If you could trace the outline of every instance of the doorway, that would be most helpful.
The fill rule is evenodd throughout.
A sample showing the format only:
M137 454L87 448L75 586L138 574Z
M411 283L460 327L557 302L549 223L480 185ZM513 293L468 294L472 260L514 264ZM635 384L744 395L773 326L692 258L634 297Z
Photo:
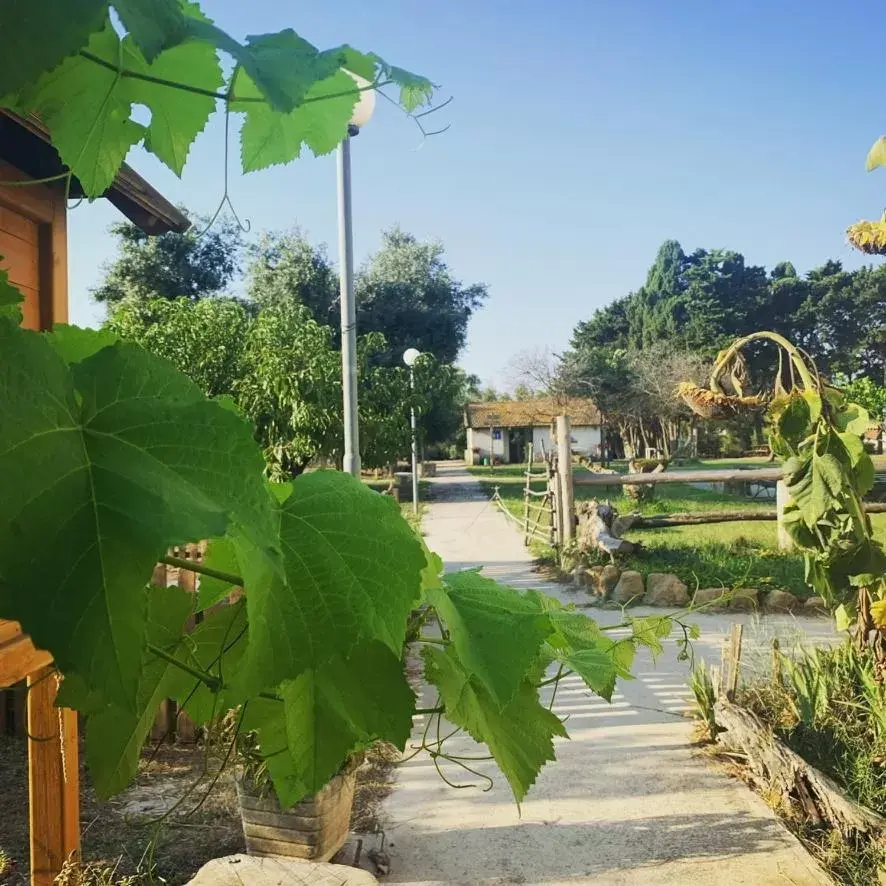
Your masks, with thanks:
M527 428L513 428L508 430L508 463L521 463L525 460L531 429Z

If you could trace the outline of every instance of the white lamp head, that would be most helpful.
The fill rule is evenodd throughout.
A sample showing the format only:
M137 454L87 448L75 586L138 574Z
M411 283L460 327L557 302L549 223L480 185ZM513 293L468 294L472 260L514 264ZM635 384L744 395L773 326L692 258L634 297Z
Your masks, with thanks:
M351 77L362 91L360 92L350 120L350 125L360 129L368 123L374 112L376 101L375 88L366 88L371 86L370 82L364 78L346 69L341 69Z
M411 368L422 355L421 352L414 348L408 348L403 355L403 360L406 365Z

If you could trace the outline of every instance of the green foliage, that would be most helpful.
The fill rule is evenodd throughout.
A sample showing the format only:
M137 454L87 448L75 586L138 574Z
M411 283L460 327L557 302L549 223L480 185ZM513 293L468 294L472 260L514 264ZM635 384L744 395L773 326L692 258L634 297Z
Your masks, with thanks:
M196 225L183 233L172 232L156 236L149 235L130 222L117 222L110 227L110 233L118 239L119 255L105 270L104 281L90 293L96 300L114 306L128 297L146 301L157 298L197 300L223 292L239 270L239 258L242 247L242 237L239 227L231 221L218 220L204 233L198 235L198 228L205 228L208 219L196 219Z
M13 285L9 283L8 273L4 270L0 270L0 321L4 318L10 319L15 323L20 323L22 319L22 314L20 306L24 299L22 295Z
M695 716L703 722L707 739L714 740L718 732L714 708L716 701L716 693L712 677L704 662L699 662L692 669L689 685L696 702Z
M51 649L61 669L79 672L90 685L104 687L110 699L130 705L140 669L147 613L142 586L156 560L174 543L224 533L232 520L262 528L269 525L270 501L255 470L261 468L248 426L232 412L204 399L197 388L165 362L130 344L114 344L68 366L50 344L53 336L27 332L0 320L0 411L5 417L0 433L0 474L5 477L0 519L7 528L0 540L0 602L5 616L35 626L30 632L38 645ZM31 552L49 544L53 550L52 557L33 556ZM239 463L243 469L231 472L230 464Z
M226 112L243 112L246 116L240 140L244 172L296 159L305 143L318 155L332 150L346 134L351 111L359 93L356 83L341 69L348 64L361 70L373 89L391 83L399 86L402 109L409 113L430 100L434 89L430 81L346 46L320 51L291 29L250 37L242 45L205 17L197 4L168 0L153 0L148 4L127 0L111 3L128 32L121 38L112 27L106 0L78 0L65 4L43 0L35 4L15 1L0 12L0 31L16 35L17 50L5 54L0 67L0 105L42 118L62 159L90 198L102 195L112 183L129 150L139 142L180 175L191 144L221 102ZM153 113L148 127L132 119L133 105L146 105ZM223 77L219 51L235 61L229 79Z

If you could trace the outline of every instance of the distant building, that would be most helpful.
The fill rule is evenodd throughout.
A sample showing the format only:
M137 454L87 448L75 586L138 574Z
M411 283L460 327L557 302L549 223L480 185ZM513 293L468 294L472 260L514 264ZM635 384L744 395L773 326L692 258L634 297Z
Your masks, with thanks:
M523 400L469 403L464 410L467 441L465 459L470 464L491 463L496 460L506 463L518 463L526 460L528 444L532 441L535 458L541 458L543 452L550 452L552 448L552 425L558 415L566 414L571 420L571 447L575 454L591 458L600 458L602 441L602 417L596 405L589 399L572 398L564 404L549 397L540 397Z

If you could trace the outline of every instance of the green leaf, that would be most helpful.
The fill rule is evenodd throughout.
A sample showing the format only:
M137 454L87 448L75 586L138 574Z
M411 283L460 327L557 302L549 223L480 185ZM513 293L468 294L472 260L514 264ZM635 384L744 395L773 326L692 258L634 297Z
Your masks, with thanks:
M14 93L36 81L42 74L56 67L65 59L86 45L91 34L102 27L108 4L106 0L5 0L0 17L0 31L5 35L3 51L0 55L0 97Z
M596 623L585 615L563 607L557 600L531 590L527 596L536 601L548 615L552 630L545 645L545 650L548 654L542 661L554 660L576 673L589 688L607 700L611 698L618 676L631 678L630 672L621 667L621 655L617 647L626 641L613 640L602 631ZM628 646L633 647L631 641L627 641ZM541 679L542 673L536 676Z
M179 176L182 172L192 143L205 126L215 109L216 101L213 97L134 78L128 78L123 82L121 93L129 102L144 104L150 108L152 115L145 136L145 148L154 154ZM186 83L190 86L211 92L217 91L223 84L222 72L214 48L202 42L183 43L163 51L149 66L127 37L124 41L124 64L128 68L159 79Z
M86 742L86 756L91 778L100 797L106 798L125 789L135 776L145 739L155 719L159 705L166 698L179 672L175 666L147 651L143 655L134 706L131 710L109 702L98 693L89 690L87 683L76 673L67 676L61 686L58 703L89 714ZM191 596L177 588L152 588L149 595L148 641L172 653L180 643L184 622L191 613Z
M142 0L112 0L113 5L134 42L148 61L153 60L162 50L181 42L186 36L186 23L182 5L178 0L151 0L150 4Z
M466 730L475 741L486 744L509 784L517 802L521 802L545 763L554 759L553 736L568 737L562 721L539 703L537 687L525 680L509 704L502 709L489 693L484 684L474 678L458 660L453 648L444 651L436 648L424 649L426 678L436 687L445 706L447 720Z
M17 95L16 107L19 111L36 114L50 131L53 144L64 162L78 178L87 196L92 197L100 196L110 187L130 148L144 137L145 128L130 119L131 107L116 72L79 55L68 59ZM114 31L108 23L102 30L93 34L86 48L91 54L108 62L116 68L122 57L122 45Z
M67 364L79 363L106 348L116 344L119 340L115 334L105 330L86 329L74 326L59 324L54 327L51 333L45 333L48 342Z
M339 71L309 87L301 103L292 112L282 113L263 103L234 103L234 109L244 111L246 115L241 132L241 157L243 172L252 172L272 165L287 163L300 156L303 144L318 156L331 152L344 138L358 97L356 84L345 72ZM241 74L238 78L238 95L255 95L255 87Z
M855 615L846 604L841 604L836 609L834 613L835 621L835 626L838 631L848 631L855 619Z
M292 769L281 785L275 783L282 806L296 803L303 795L318 791L338 772L350 755L380 740L404 748L411 731L415 697L406 679L400 659L380 643L360 643L353 649L346 659L337 655L318 669L310 669L294 680L284 682L280 689L284 702L287 743Z
M856 403L848 403L835 415L835 422L840 431L860 436L876 424L871 419L868 410Z
M649 616L631 619L632 637L636 644L642 645L649 649L654 659L664 651L661 641L669 636L673 627L673 621L665 616Z
M210 539L204 558L203 565L210 568L233 575L240 575L240 567L234 543L229 537ZM199 579L197 610L204 610L229 597L235 588L230 583L208 575L200 574Z
M426 563L421 575L423 596L429 590L443 587L442 575L444 568L443 560L435 553L430 551L423 538L420 538L423 553L425 557Z
M434 84L426 78L412 73L401 68L389 65L384 73L400 87L400 104L407 112L411 113L430 101L434 92Z
M334 471L318 471L301 475L292 482L292 493L278 508L281 557L238 539L237 552L246 586L250 628L249 664L244 678L254 692L295 677L309 667L318 666L338 654L346 655L358 641L378 639L399 656L404 640L407 618L418 598L424 557L418 540L390 498L379 495L349 475Z
M166 362L130 344L115 343L68 367L50 343L53 338L0 323L0 415L0 476L6 477L0 507L0 614L21 622L36 644L51 651L62 672L78 671L90 687L122 705L134 705L144 649L147 612L146 582L156 561L172 545L221 534L233 520L258 537L272 537L271 503L261 476L263 463L247 423L205 398L193 384ZM33 556L39 550L52 550L52 556Z
M865 169L869 172L882 166L886 165L886 137L881 136L873 145L869 151L866 160Z
M450 635L459 657L470 673L488 689L491 698L501 707L507 705L515 696L527 671L536 659L542 644L551 633L551 622L535 597L521 594L473 571L447 573L443 579L445 588L426 590L426 599L434 608Z
M24 301L24 297L18 289L9 282L8 273L4 270L0 269L0 319L6 318L12 320L15 324L20 324L23 318L20 304Z
M790 396L782 406L773 405L773 410L776 417L776 424L777 432L786 443L795 451L798 447L800 442L810 433L812 421L810 405L803 396L795 394ZM818 407L819 413L821 406L819 401Z
M222 606L205 617L189 634L177 656L184 662L223 681L226 687L216 694L204 682L180 669L174 670L166 689L169 697L175 699L184 707L196 725L206 724L215 716L220 715L242 703L246 697L231 688L233 678L244 659L248 644L248 631L245 602L241 600L234 604Z

